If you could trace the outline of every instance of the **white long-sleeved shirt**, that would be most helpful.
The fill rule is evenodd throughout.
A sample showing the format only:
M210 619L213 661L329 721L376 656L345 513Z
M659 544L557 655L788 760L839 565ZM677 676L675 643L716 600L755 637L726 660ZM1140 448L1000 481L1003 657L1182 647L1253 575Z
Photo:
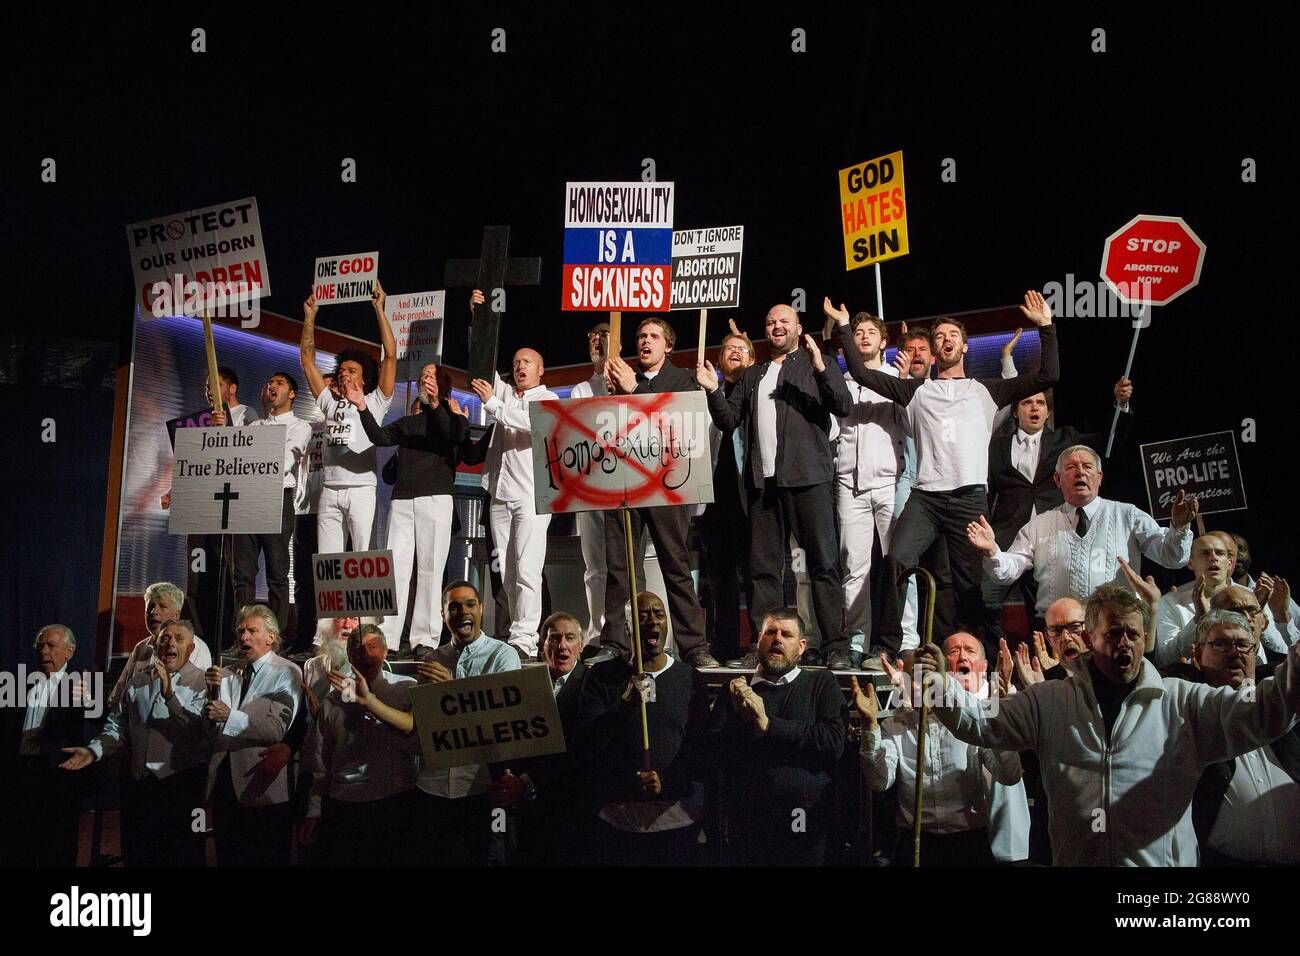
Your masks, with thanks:
M1300 698L1300 678L1293 655L1251 694L1160 676L1151 662L1144 659L1137 683L1121 705L1109 740L1094 692L1087 653L1067 665L1067 679L1044 681L1008 698L982 703L945 674L943 699L932 711L958 738L980 746L1017 751L1032 749L1038 754L1047 801L1054 866L1196 866L1199 854L1191 817L1191 798L1205 766L1254 750L1293 727Z
M494 374L494 395L484 404L485 410L494 416L496 423L490 442L483 472L483 486L494 501L511 502L534 501L534 489L530 415L527 405L532 402L559 398L541 383L520 394Z
M1156 611L1156 646L1154 654L1154 662L1161 667L1175 664L1195 641L1195 581L1183 585L1172 592L1162 595ZM1279 627L1268 608L1264 606L1263 611L1267 622L1262 635L1258 656L1261 661L1266 660L1264 648L1284 654L1288 647L1300 640L1300 630L1289 620Z
M922 828L925 832L947 834L987 827L994 856L999 861L1012 862L1028 858L1029 811L1018 754L974 746L956 738L940 721L931 717L926 726L926 765L922 810ZM898 823L903 830L912 828L916 786L916 768L918 733L918 711L907 705L880 723L875 731L867 732L861 754L862 769L873 791L879 793L898 783ZM980 700L988 697L987 683L980 688Z
M1189 560L1193 534L1190 526L1180 530L1162 527L1150 516L1133 505L1097 497L1082 509L1090 519L1086 536L1077 536L1078 509L1067 503L1030 519L1019 531L1010 548L984 560L985 571L996 581L1010 584L1031 568L1038 586L1037 612L1041 615L1059 598L1070 596L1083 600L1103 583L1125 581L1117 558L1124 555L1135 572L1139 572L1143 554L1167 568L1181 568Z
M208 757L207 727L202 714L207 699L204 672L188 660L171 678L173 692L170 700L163 698L161 683L151 667L136 669L116 707L110 710L102 730L87 746L99 760L110 756L124 746L129 748L129 769L133 779L139 780L150 774L161 781L175 773L206 764Z
M278 415L270 415L248 423L253 426L283 425L286 429L286 436L283 469L284 478L283 485L284 489L295 489L298 477L312 437L312 424L299 418L291 410Z
M321 708L303 745L302 767L314 774L307 817L320 817L324 796L347 802L367 802L381 799L414 789L419 735L402 733L377 719L359 702L345 703L338 691L333 690L321 700ZM371 692L390 707L405 711L411 709L409 691L415 684L414 678L382 672L369 684Z
M836 480L858 493L896 485L905 468L906 416L903 408L888 398L856 383L849 374L845 373L846 384L854 403L849 415L834 417L831 438L838 436L836 459ZM891 366L880 368L883 372L897 374Z
M1289 865L1300 863L1300 786L1279 763L1270 747L1264 747L1236 757L1233 775L1208 840L1208 847L1239 860L1260 864Z

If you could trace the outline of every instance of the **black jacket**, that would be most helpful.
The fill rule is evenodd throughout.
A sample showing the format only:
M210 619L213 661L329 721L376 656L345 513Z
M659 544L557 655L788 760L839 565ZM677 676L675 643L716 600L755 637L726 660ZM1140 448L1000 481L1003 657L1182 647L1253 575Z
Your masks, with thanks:
M699 387L693 374L685 369L675 365L671 361L666 359L657 374L652 378L646 378L637 370L638 382L633 394L697 391Z
M1068 447L1078 444L1088 445L1100 455L1105 451L1106 433L1084 433L1069 425L1059 429L1043 429L1040 440L1040 452L1033 483L1029 482L1012 464L1012 452L1015 440L1016 428L993 435L989 448L989 520L1000 548L1008 548L1021 528L1030 520L1035 506L1040 514L1064 504L1064 498L1053 479L1057 457ZM1132 414L1122 413L1117 431L1114 451L1121 447L1127 435Z
M787 355L778 374L775 395L777 422L777 439L775 479L778 487L799 487L828 483L834 478L834 465L828 436L831 416L846 415L851 411L853 401L834 356L825 357L825 370L815 373L809 355L801 348ZM770 361L750 366L728 398L721 387L708 395L708 406L715 425L724 432L740 426L745 454L745 487L761 489L764 483L757 433L754 427L759 387L771 365Z

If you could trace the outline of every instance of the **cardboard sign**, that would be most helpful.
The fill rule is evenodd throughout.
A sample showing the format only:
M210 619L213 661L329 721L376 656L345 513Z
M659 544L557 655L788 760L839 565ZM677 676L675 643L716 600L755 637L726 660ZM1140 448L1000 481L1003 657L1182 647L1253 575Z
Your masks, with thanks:
M165 422L171 444L174 450L175 444L175 433L178 428L205 427L212 427L212 409L208 405L200 410L183 415ZM227 414L229 417L229 406L227 405Z
M704 393L697 391L542 401L529 404L537 514L707 503L714 501L709 436L710 419Z
M445 304L445 291L435 291L387 296L386 310L397 345L397 380L402 381L416 381L424 365L431 363L440 364L442 360L443 324Z
M901 150L839 171L839 187L841 207L841 222L847 271L905 255L909 253L903 168L903 155Z
M1225 431L1143 445L1140 450L1151 515L1158 521L1170 518L1173 504L1180 490L1199 498L1199 513L1206 514L1245 509L1247 504L1235 443L1235 432Z
M673 183L566 183L564 261L562 289L562 310L570 311L662 311L669 308L672 257Z
M317 617L377 616L396 614L396 595L392 554L391 550L358 552L326 553L313 555L312 562Z
M434 684L422 684L410 689L413 716L420 741L425 768L436 770L459 766L499 762L563 752L566 746L548 670L545 666L530 666L517 670Z
M315 262L313 290L318 305L346 303L371 300L378 271L379 253L374 252L319 258Z
M671 309L734 308L739 306L739 288L743 239L743 225L678 231L673 232L672 258Z
M287 429L282 424L238 427L204 427L178 428L175 432L169 532L173 534L243 534L278 533L282 530L284 449Z
M162 310L161 314L198 316L204 309L224 315L225 304L243 302L271 295L271 290L256 198L247 198L135 223L126 227L135 283L141 305L147 313L158 314L154 308L163 291L154 289L155 283L167 283L166 301L171 307Z

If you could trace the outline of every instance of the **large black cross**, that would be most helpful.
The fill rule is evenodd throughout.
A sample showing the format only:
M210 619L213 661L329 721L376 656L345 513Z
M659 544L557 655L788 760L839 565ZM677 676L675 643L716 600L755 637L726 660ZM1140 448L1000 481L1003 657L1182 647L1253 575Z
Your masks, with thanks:
M220 500L222 503L222 512L221 527L223 531L228 528L229 507L231 500L237 500L241 495L237 492L231 492L230 487L230 482L225 482L223 491L214 494L214 500Z
M475 287L484 293L486 301L474 309L470 330L467 381L479 378L491 383L496 369L501 316L505 313L493 311L494 290L510 286L540 285L541 258L509 258L509 226L486 226L483 233L480 259L449 259L445 266L444 282L447 287Z

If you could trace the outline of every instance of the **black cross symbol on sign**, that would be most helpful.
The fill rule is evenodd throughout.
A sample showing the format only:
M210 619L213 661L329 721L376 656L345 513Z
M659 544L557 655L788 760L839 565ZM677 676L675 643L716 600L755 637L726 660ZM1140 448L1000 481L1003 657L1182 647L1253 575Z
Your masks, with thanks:
M491 383L496 369L501 316L505 313L493 311L494 291L509 286L532 286L540 284L541 258L510 258L508 254L510 226L486 226L483 233L480 259L454 259L446 261L444 284L448 287L475 287L484 293L486 301L474 309L470 330L467 381L479 378Z
M232 500L237 500L241 495L237 492L231 492L230 487L230 482L225 482L222 491L214 494L214 500L220 500L222 503L222 512L221 527L223 531L227 529L228 525L229 511L229 505Z

